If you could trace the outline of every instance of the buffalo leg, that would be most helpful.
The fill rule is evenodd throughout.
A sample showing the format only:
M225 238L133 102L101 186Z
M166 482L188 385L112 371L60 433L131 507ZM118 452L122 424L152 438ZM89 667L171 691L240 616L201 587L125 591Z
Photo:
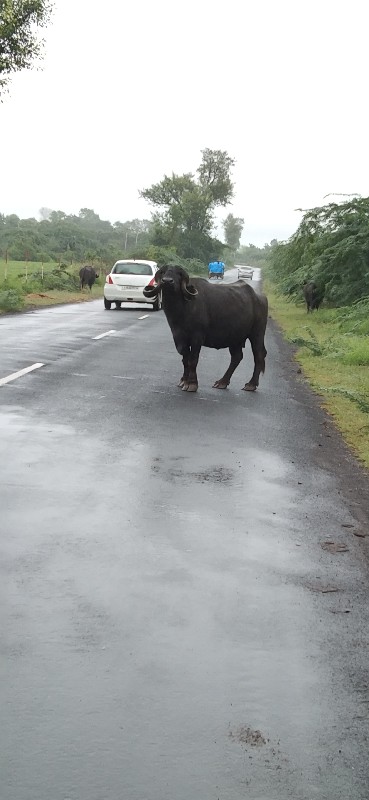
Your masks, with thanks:
M185 370L184 378L182 382L182 390L190 392L196 392L198 388L197 367L201 346L197 347L192 346L189 348L189 352L187 362L187 370Z
M198 388L197 367L199 356L201 348L201 344L196 346L190 346L180 341L176 341L176 350L182 355L182 360L184 371L178 385L183 391L196 392Z
M248 391L255 391L259 384L259 377L261 372L264 373L265 369L265 359L267 352L264 343L264 335L250 338L251 346L254 358L254 371L252 377L249 382L244 385L243 390Z
M191 346L191 349L188 361L188 375L187 382L183 384L182 391L195 392L199 389L198 388L197 368L199 357L201 347L197 347Z
M178 384L178 387L182 388L186 385L188 384L189 371L188 362L188 353L187 355L183 357L182 361L184 370L181 378Z
M235 370L242 360L243 359L242 346L235 347L230 347L229 349L231 356L231 361L229 366L223 377L215 382L213 385L213 388L222 389L226 389Z

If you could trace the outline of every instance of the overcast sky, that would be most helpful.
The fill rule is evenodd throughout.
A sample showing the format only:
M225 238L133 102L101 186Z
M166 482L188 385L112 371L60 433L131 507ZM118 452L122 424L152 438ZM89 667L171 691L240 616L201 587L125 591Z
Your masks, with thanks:
M24 72L15 76L0 108L1 169L0 174L0 213L38 217L41 206L76 214L82 206L92 208L103 218L112 221L148 217L151 209L137 194L167 173L194 171L200 162L202 148L225 149L237 162L234 170L235 194L233 205L220 213L221 220L229 211L246 219L242 242L262 245L274 238L285 239L295 231L301 216L295 209L324 204L327 193L369 193L367 101L368 95L368 13L366 0L311 0L307 3L300 0L187 0L186 4L167 0L105 0L104 4L83 0L56 0L52 25L45 30L46 52L42 71Z

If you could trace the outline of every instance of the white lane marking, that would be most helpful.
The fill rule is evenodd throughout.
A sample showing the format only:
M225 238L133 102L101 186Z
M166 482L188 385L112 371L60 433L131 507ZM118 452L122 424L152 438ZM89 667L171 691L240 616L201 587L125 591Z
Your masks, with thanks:
M93 340L97 340L107 336L116 332L114 329L113 329L106 332L94 337L92 337Z
M0 379L0 386L4 385L34 370L45 365L42 363L36 363L14 373L13 373L6 377Z
M116 379L129 380L133 380L136 378L127 376L121 376L113 375L112 377Z
M151 315L148 314L146 314L138 318L140 320L147 318Z

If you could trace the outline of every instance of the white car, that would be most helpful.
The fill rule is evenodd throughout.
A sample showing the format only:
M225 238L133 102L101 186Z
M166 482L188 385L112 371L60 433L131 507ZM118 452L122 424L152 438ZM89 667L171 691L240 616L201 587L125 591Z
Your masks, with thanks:
M245 266L239 266L238 269L238 279L252 279L253 277L253 272L254 272L253 268Z
M154 298L146 298L143 294L143 289L152 281L158 269L158 265L155 261L127 259L117 261L106 278L104 286L104 305L106 310L110 310L113 302L117 308L120 308L122 303L148 303L152 305L154 311L158 311L161 307L161 294Z

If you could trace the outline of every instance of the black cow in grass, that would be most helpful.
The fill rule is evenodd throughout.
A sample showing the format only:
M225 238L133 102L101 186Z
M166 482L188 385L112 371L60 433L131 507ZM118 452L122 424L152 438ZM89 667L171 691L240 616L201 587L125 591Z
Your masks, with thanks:
M188 273L180 266L163 266L155 275L155 286L149 285L143 290L146 297L155 297L160 291L162 296L162 306L171 329L176 349L182 357L184 371L178 385L185 391L194 392L198 390L197 367L201 346L218 349L229 348L231 356L231 362L223 377L214 383L213 388L226 389L233 373L243 358L242 350L249 338L254 358L254 370L250 381L242 388L246 391L255 391L258 386L260 373L264 372L266 352L264 341L268 312L268 304L266 296L257 294L251 286L242 281L231 284L213 285L203 278L195 278L190 282Z
M80 288L81 290L88 285L91 291L93 285L95 281L98 276L95 270L92 266L85 266L80 269L79 273L80 281Z
M314 309L318 310L324 298L324 290L322 287L318 287L315 282L309 281L303 285L303 292L307 308L308 313L314 310Z

